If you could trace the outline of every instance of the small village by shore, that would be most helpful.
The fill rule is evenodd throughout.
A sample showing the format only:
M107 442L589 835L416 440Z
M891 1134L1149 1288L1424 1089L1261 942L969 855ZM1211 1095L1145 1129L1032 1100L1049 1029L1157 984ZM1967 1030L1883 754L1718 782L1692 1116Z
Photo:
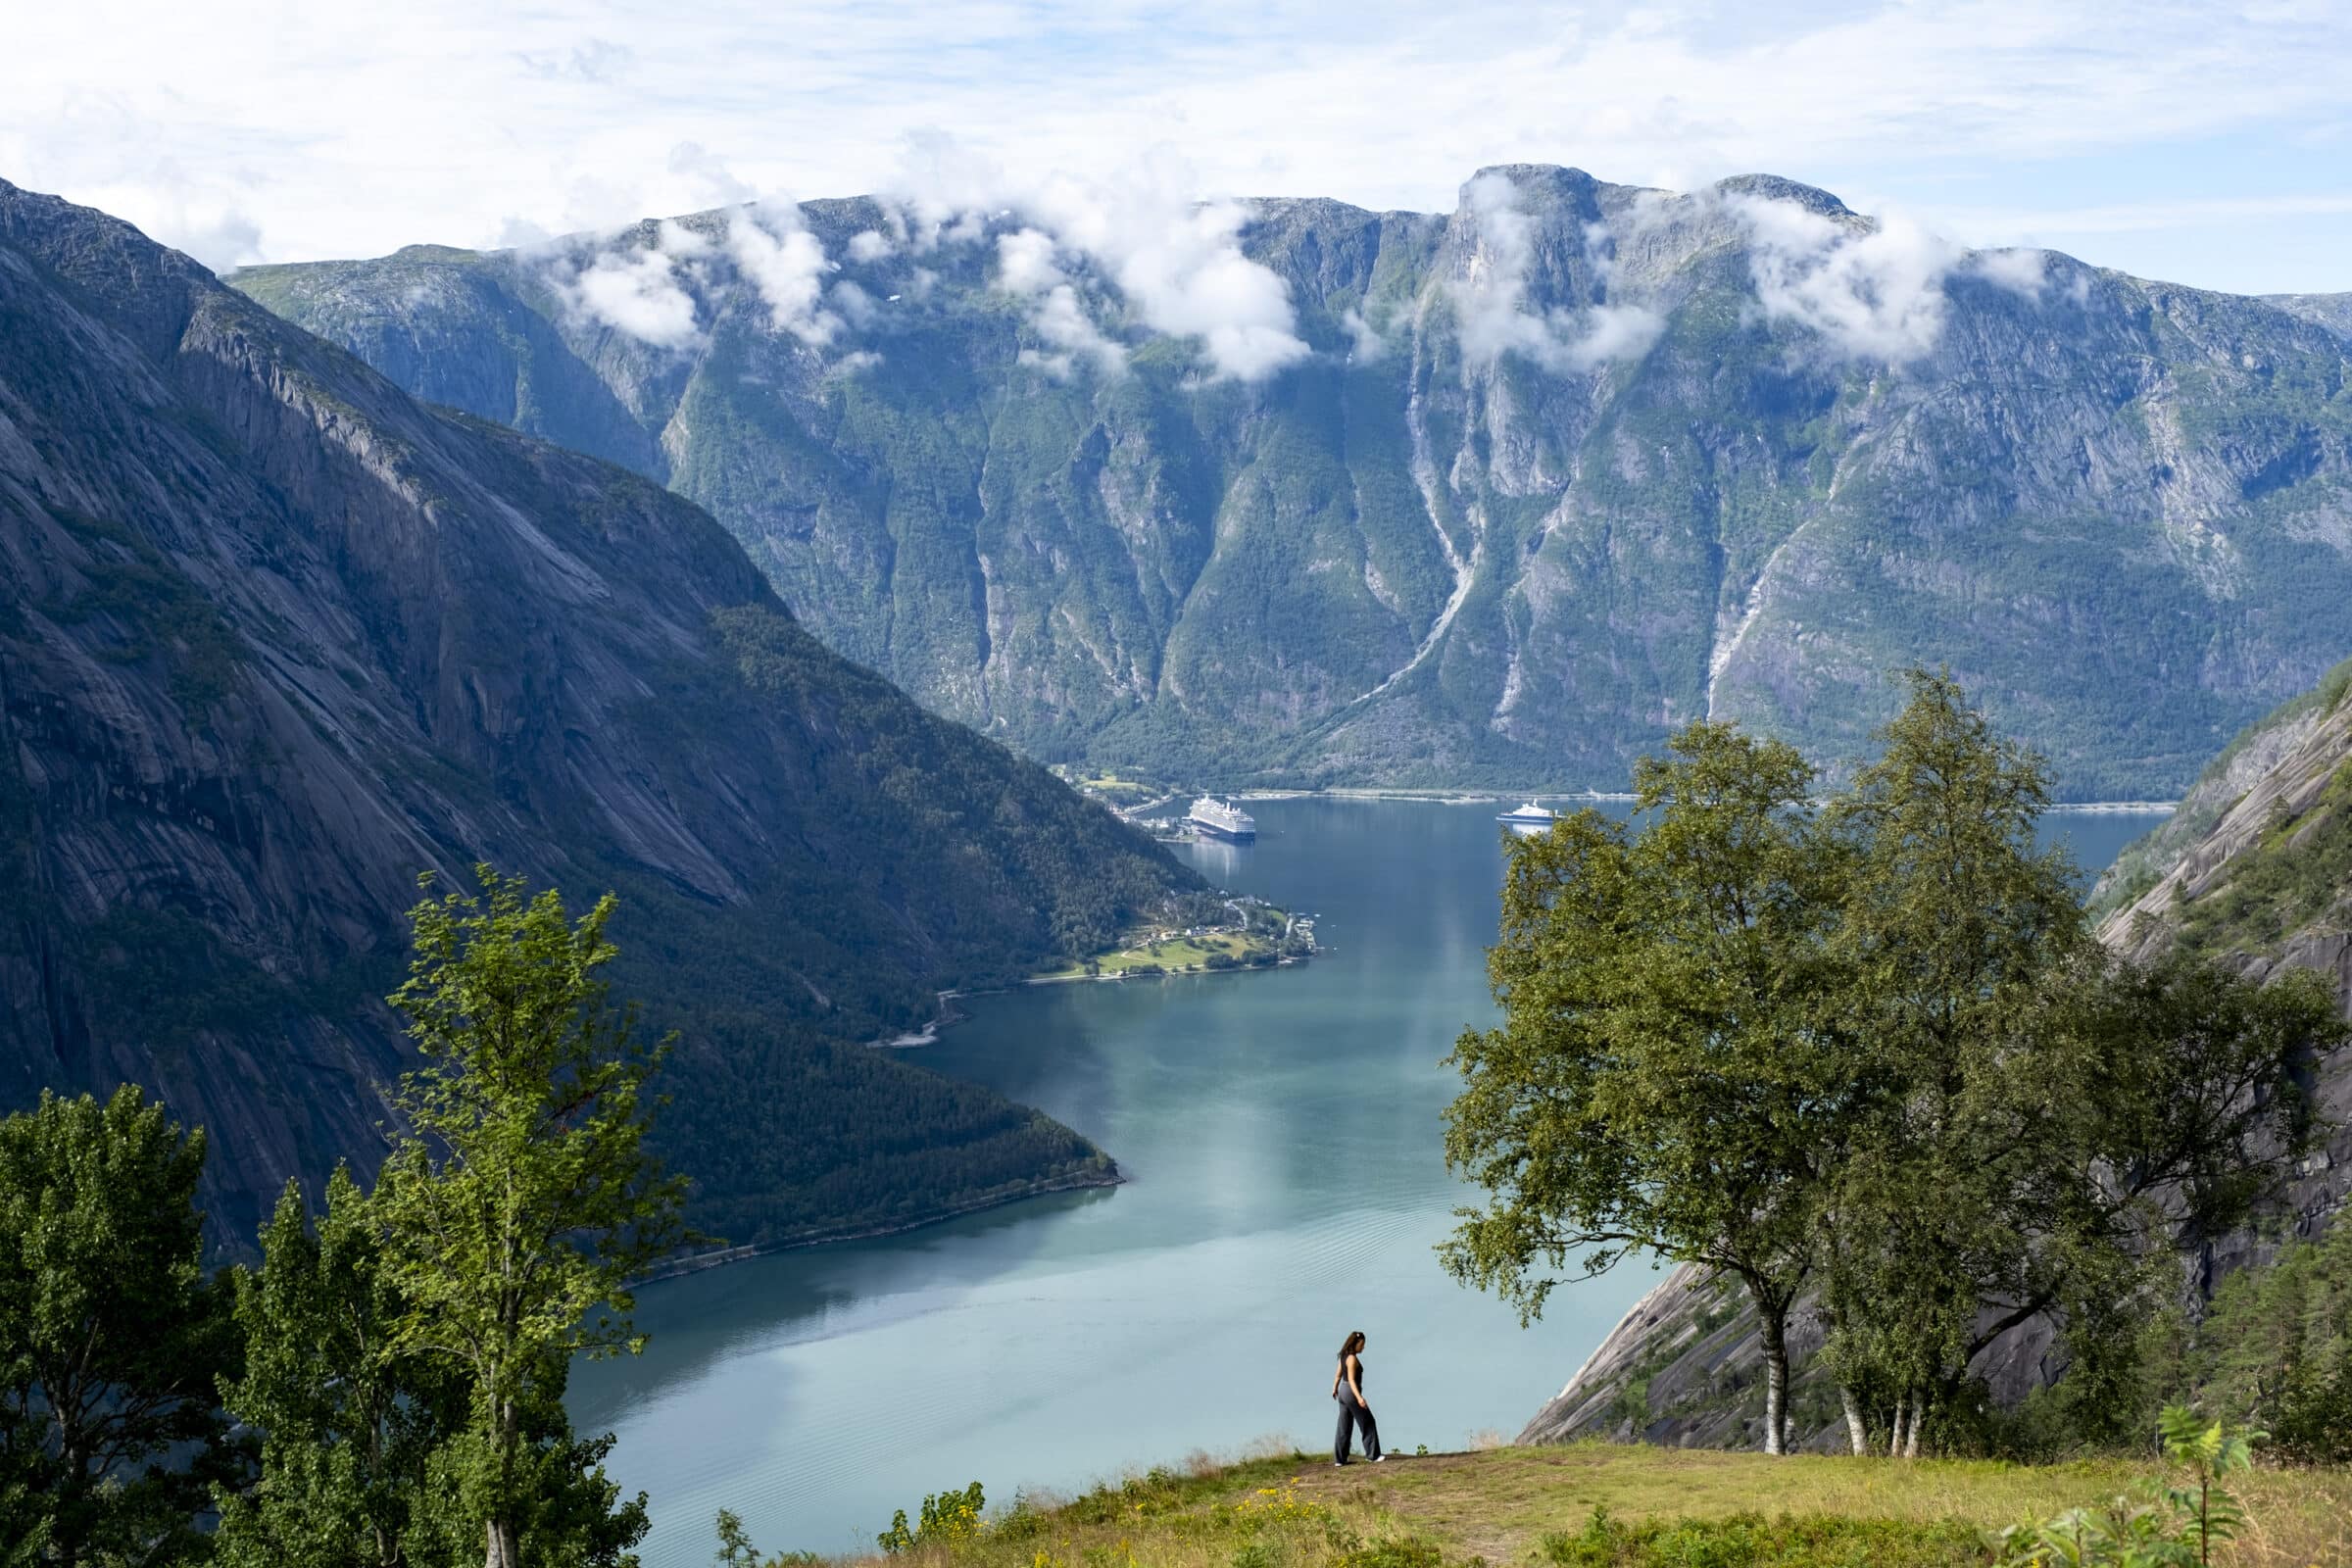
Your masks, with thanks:
M1154 919L1130 928L1113 950L1032 977L1028 984L1049 984L1090 980L1121 980L1178 974L1222 972L1278 967L1308 961L1318 951L1313 916L1283 909L1254 897L1214 893L1182 896Z

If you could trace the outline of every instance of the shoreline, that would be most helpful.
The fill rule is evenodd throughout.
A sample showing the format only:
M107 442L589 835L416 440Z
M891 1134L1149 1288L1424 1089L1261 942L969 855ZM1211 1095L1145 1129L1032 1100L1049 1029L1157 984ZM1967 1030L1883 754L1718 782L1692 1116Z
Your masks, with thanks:
M1466 805L1517 800L1584 802L1630 802L1638 799L1634 793L1588 790L1525 790L1468 786L1456 788L1263 788L1229 792L1232 800L1274 801L1306 799L1421 801L1436 804ZM2054 803L2043 808L2048 814L2132 814L2176 811L2180 802L2132 800Z
M1076 1174L1043 1180L1020 1191L957 1203L924 1215L895 1223L711 1250L668 1260L630 1281L632 1287L671 1280L774 1253L897 1236L968 1215L1053 1194L1116 1188L1129 1180L1113 1159L1106 1171Z

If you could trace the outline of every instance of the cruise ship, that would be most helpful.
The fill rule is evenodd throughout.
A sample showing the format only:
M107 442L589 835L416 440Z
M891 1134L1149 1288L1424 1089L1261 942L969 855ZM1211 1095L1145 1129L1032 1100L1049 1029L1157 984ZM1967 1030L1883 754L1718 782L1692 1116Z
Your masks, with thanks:
M1513 810L1498 815L1496 820L1517 832L1530 835L1547 830L1555 819L1555 813L1530 800Z
M1189 821L1206 836L1239 843L1252 843L1256 835L1254 818L1231 803L1212 796L1204 796L1195 802L1189 812Z

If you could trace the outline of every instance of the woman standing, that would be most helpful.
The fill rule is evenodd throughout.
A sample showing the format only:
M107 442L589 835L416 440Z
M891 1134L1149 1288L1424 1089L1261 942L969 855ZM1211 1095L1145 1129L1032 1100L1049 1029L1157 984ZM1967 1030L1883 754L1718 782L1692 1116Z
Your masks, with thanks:
M1340 1405L1334 1452L1335 1466L1348 1464L1352 1429L1360 1434L1367 1460L1377 1463L1386 1459L1381 1449L1374 1416L1364 1398L1362 1389L1363 1368L1360 1353L1368 1341L1361 1330L1350 1332L1341 1348L1331 1393Z

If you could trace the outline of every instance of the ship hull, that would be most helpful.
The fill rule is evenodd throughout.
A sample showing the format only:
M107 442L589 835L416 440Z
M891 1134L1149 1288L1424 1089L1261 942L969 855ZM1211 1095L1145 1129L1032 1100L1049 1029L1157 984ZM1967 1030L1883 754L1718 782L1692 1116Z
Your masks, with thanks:
M1196 817L1189 819L1194 827L1205 836L1232 843L1252 843L1256 836L1254 828L1245 829L1232 829Z

